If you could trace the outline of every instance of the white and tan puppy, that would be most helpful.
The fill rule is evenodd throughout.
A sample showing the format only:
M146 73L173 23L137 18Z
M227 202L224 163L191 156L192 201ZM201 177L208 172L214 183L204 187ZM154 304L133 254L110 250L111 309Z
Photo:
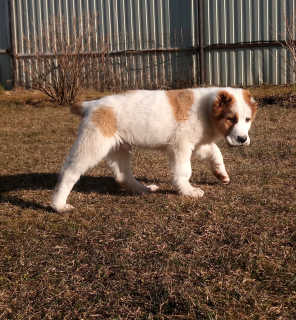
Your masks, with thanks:
M127 191L136 193L156 191L158 187L154 185L145 186L138 182L133 176L130 164L130 148L139 147L159 149L167 152L171 174L173 184L180 194L195 197L203 197L203 191L192 186L189 181L191 174L191 158L192 152L201 159L207 159L213 173L222 183L229 183L229 178L224 165L222 154L214 141L224 136L229 146L244 146L250 143L248 132L256 113L256 104L249 91L241 89L212 87L204 88L163 91L150 91L142 90L130 91L116 95L108 96L98 100L77 104L72 107L72 112L82 116L78 137L71 150L60 174L59 180L52 197L51 206L56 212L62 212L74 208L65 202L74 185L82 174L88 169L94 166L104 158L112 170L118 183Z

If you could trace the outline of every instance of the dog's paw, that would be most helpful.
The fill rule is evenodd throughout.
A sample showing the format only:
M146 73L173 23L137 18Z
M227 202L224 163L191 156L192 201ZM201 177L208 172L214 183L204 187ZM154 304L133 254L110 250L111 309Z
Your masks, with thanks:
M224 172L219 171L221 170L215 170L214 172L213 170L213 175L220 181L224 184L230 183L229 182L230 180L228 175L226 171Z
M225 168L224 164L222 163L217 163L211 166L211 167L213 175L221 182L224 184L230 183L229 182L230 180Z
M58 213L63 213L67 211L69 211L74 209L74 206L73 206L69 204L65 204L64 206L60 207L54 206L56 205L51 204L51 208Z
M154 192L158 190L160 188L158 186L154 185L148 185L150 186L146 186L151 190L149 191Z
M214 176L220 181L224 184L228 184L230 180L228 175L226 174L222 174L221 172L219 173L215 171L214 173L213 171Z
M62 212L69 211L73 210L75 207L69 204L66 204L63 208Z
M192 188L185 190L180 190L180 193L183 195L193 197L202 197L204 195L204 191L202 189L198 188L196 188L192 187Z

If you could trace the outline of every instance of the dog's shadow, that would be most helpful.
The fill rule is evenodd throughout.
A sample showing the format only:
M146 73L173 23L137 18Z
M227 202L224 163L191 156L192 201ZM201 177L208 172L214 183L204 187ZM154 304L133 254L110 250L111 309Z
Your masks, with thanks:
M30 174L23 174L4 176L0 176L0 193L5 193L18 190L49 190L53 189L58 180L58 174L50 173L34 173ZM99 193L114 193L118 187L114 179L115 178L102 176L97 177L89 176L81 176L80 180L76 184L73 189L79 192L85 192L87 193L95 191Z
M52 209L32 201L27 201L15 195L9 194L14 191L27 190L52 190L55 186L58 180L58 174L50 173L33 173L31 174L23 174L0 176L0 203L7 203L24 208L42 209L47 211ZM82 176L73 189L75 191L87 193L95 192L101 194L117 194L120 192L120 188L117 184L114 178L103 176L96 177L90 176Z
M58 180L58 174L50 173L34 173L30 174L21 174L4 176L0 176L0 204L8 203L23 208L29 208L39 210L52 211L49 207L33 201L28 201L14 195L11 195L10 192L24 190L52 190L55 186ZM74 186L73 190L79 192L88 193L95 192L99 194L105 194L124 197L125 196L130 196L130 193L123 191L112 176L100 176L96 177L87 175L85 176L81 176L80 180ZM137 178L138 181L147 185L157 183L161 181L151 181L145 178ZM164 194L177 194L177 192L173 190L159 190L156 192ZM212 184L204 181L200 181L200 184Z
M47 211L51 211L50 207L44 206L36 202L25 200L15 195L11 195L10 192L24 190L52 190L55 186L58 180L59 175L52 173L33 173L31 174L21 174L4 176L0 176L0 203L9 203L15 206L18 206L22 208L30 208L38 210L42 209ZM81 177L72 190L79 192L88 193L95 192L99 194L106 194L120 196L127 196L131 194L123 191L112 176L100 176L96 177L87 175ZM139 182L147 184L155 183L155 181L150 181L144 178L144 179L138 178Z

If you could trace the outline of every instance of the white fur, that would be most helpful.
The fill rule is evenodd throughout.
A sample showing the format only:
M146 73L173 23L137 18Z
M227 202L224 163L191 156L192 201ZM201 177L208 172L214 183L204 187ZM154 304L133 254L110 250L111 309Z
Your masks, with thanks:
M84 172L105 158L119 184L129 192L149 192L157 190L157 186L145 186L141 184L134 178L130 164L130 147L141 147L159 149L167 152L173 185L181 194L194 197L202 197L204 192L200 189L193 187L189 181L191 174L191 165L190 160L192 153L209 162L211 169L218 179L225 183L230 181L224 165L222 154L214 141L223 135L214 127L211 119L212 106L220 90L227 91L236 98L232 108L239 117L239 120L225 140L231 145L248 145L250 141L248 134L251 122L246 123L246 118L252 118L252 110L243 99L242 89L224 88L199 88L197 89L189 89L194 95L194 100L189 113L189 118L185 121L179 121L175 119L166 91L151 91L139 90L117 95L108 96L102 99L83 103L83 118L79 129L78 138L74 144L61 171L58 183L52 196L51 207L59 213L74 208L70 205L66 204L66 200L75 183ZM94 111L106 106L112 110L116 118L117 129L113 136L107 137L103 135L91 118ZM236 140L238 136L244 136L248 138L243 144Z

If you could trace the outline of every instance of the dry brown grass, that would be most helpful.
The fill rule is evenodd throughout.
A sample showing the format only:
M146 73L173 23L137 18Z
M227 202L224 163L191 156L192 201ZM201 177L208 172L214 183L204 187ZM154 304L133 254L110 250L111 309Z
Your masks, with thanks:
M220 146L232 181L227 187L217 183L206 164L193 159L193 183L201 186L206 193L200 200L176 195L170 184L164 155L154 152L134 152L133 166L136 177L144 183L157 183L161 189L159 193L135 196L126 193L117 186L104 163L87 173L76 186L68 201L77 207L75 211L61 215L51 212L48 206L51 192L64 159L75 137L79 120L65 108L50 106L33 96L29 99L18 100L10 96L0 97L0 174L0 319L253 319L275 319L288 320L296 318L296 218L295 184L296 134L295 128L296 108L275 106L259 106L258 117L251 131L251 145L247 148L227 148L221 140ZM255 95L260 98L264 97L259 88Z

